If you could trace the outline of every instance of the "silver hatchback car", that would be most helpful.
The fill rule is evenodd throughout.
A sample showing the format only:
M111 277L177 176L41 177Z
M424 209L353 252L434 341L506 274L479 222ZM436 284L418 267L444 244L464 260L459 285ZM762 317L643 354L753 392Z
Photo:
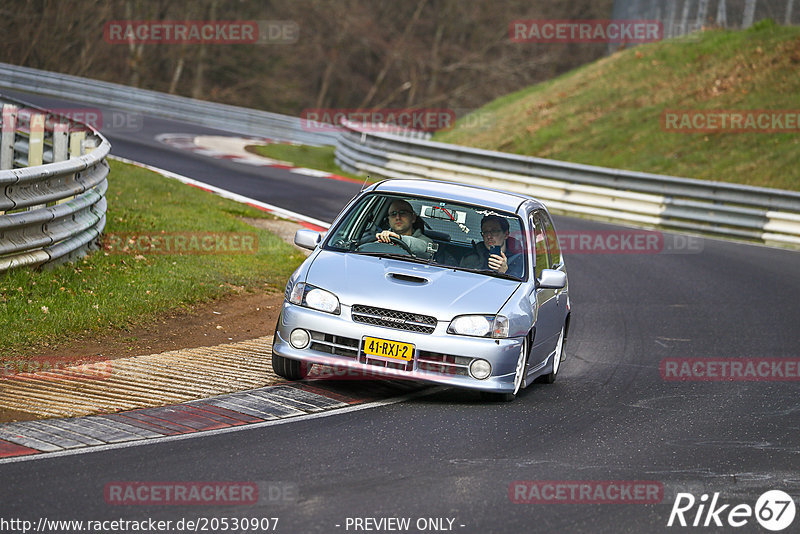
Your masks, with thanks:
M305 379L313 364L355 369L367 375L419 380L483 391L489 398L508 401L534 380L553 383L563 360L570 321L570 305L566 270L551 217L542 203L528 196L475 186L426 180L388 180L369 186L348 203L325 235L309 230L298 230L294 243L314 251L289 279L272 347L272 367L278 375L291 380Z

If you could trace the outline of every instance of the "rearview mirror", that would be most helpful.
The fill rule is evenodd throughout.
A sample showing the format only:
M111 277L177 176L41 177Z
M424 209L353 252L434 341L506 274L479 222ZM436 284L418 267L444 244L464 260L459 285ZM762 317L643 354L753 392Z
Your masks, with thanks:
M299 247L311 250L315 249L321 240L322 236L319 232L307 229L300 229L295 233L294 243Z
M561 289L566 286L567 278L566 273L557 270L549 269L544 269L541 271L541 275L537 280L537 287L543 289Z

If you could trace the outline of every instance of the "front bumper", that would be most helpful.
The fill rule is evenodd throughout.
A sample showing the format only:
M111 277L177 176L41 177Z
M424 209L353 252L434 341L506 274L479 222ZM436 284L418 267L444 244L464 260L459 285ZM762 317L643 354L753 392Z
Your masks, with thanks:
M493 339L455 335L446 333L449 322L439 322L431 335L352 321L350 306L342 306L340 315L334 315L295 305L284 301L272 350L274 354L292 359L360 371L365 377L376 375L387 377L418 380L491 392L514 392L514 374L522 343L522 338ZM361 350L364 336L414 344L413 359L407 363L397 360L368 356ZM469 362L478 358L486 360L491 364L491 375L480 381L469 374ZM296 349L289 342L289 335L296 327L310 331L312 340L305 349Z

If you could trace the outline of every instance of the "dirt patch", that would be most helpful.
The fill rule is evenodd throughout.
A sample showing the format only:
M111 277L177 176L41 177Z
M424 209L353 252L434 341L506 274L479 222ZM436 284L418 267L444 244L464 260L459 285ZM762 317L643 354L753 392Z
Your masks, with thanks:
M165 315L153 323L126 331L114 331L94 337L82 338L29 355L31 360L53 363L79 363L149 354L185 348L192 348L245 340L272 334L283 299L283 293L273 292L257 292L230 296L211 302L194 305L187 309Z

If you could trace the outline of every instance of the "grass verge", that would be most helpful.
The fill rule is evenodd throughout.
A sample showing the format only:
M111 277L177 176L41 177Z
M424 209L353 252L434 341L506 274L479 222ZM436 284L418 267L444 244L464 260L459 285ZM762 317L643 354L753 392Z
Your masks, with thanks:
M305 256L275 235L242 222L241 217L272 217L257 209L215 196L143 169L111 160L104 248L75 263L38 271L19 269L0 275L0 355L24 358L26 353L66 341L77 335L92 335L112 329L127 330L133 326L146 324L169 310L239 292L269 289L282 290L284 283ZM125 234L153 236L177 233L190 239L195 234L200 241L209 233L229 244L251 235L254 247L240 247L249 253L213 248L213 253L154 254L146 250L146 244L126 254L111 246L116 235Z
M800 133L690 133L666 131L661 125L664 110L715 110L742 111L771 109L800 111L798 96L800 92L800 26L778 26L767 19L744 31L709 30L686 38L633 47L619 52L544 83L499 98L460 121L452 131L435 134L434 140L494 150L608 167L800 191Z
M335 148L328 146L318 147L314 146L281 144L255 145L246 147L247 150L261 156L289 162L296 166L323 171L357 180L363 181L365 177L343 171L335 162Z

